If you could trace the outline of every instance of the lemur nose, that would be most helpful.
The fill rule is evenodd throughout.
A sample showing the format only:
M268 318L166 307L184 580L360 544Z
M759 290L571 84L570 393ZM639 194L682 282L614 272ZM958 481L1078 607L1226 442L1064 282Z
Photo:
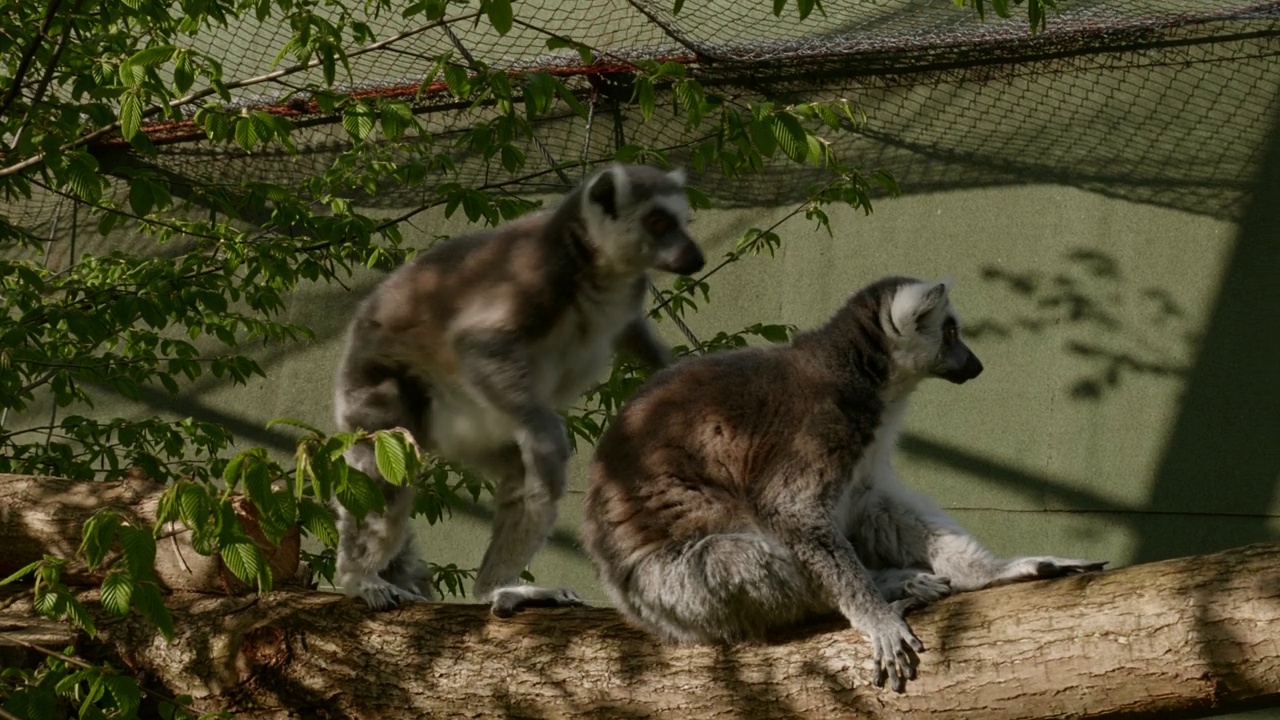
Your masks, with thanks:
M705 266L705 259L702 252L692 240L686 240L663 250L656 259L655 267L662 270L682 275L687 275L698 272Z

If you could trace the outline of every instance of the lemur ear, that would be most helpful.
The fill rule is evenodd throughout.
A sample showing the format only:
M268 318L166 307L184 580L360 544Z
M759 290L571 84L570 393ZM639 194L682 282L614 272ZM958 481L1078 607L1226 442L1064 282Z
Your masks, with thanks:
M624 167L618 164L613 164L597 175L588 188L587 197L589 201L599 206L610 217L616 219L619 215L619 205L626 201L628 194L629 184Z
M946 306L949 288L948 282L933 284L922 283L910 285L899 291L892 301L890 315L894 328L901 334L917 329L922 320L934 312Z
M668 177L676 184L682 186L686 185L686 174L683 168L675 168L667 173Z
M943 306L946 302L949 289L947 283L938 283L929 288L922 296L916 310L915 315L917 319L924 317Z

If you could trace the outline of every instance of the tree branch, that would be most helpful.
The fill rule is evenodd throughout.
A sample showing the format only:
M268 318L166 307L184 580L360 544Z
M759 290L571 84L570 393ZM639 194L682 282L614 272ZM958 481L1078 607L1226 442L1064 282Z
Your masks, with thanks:
M909 618L927 649L921 656L920 674L903 695L873 688L867 680L868 645L861 633L835 621L762 645L722 646L664 645L625 624L613 610L600 608L531 610L507 619L493 618L484 605L412 604L387 613L372 612L359 600L316 592L279 592L253 600L178 594L169 599L179 637L166 647L138 617L101 627L94 651L121 658L174 695L191 694L198 708L232 710L259 719L315 716L358 718L454 716L464 707L468 718L551 717L724 717L747 718L853 717L874 719L1005 720L1032 718L1165 718L1221 713L1280 703L1280 544L1262 544L1215 554L1135 566L1115 571L996 588L948 598ZM0 614L11 620L16 607Z

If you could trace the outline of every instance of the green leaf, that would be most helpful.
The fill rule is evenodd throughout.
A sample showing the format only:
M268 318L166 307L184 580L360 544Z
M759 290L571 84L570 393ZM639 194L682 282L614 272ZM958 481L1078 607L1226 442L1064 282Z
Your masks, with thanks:
M551 78L556 93L567 106L577 115L584 120L588 117L588 110L560 79L552 77Z
M247 584L257 587L260 591L265 592L270 590L270 578L265 559L259 547L251 541L245 540L222 544L218 550L225 565L239 578Z
M379 432L375 437L375 459L378 470L384 479L396 485L401 485L405 484L408 464L407 455L410 451L406 446L403 435L398 432Z
M143 616L155 624L167 640L172 641L175 633L172 617L164 602L157 585L151 581L145 581L140 583L134 588L133 597L134 608Z
M118 536L123 560L135 578L143 578L150 577L153 572L156 554L156 546L155 539L152 533L143 529L129 525L121 525L118 530Z
M395 101L383 104L380 110L380 116L382 132L389 140L398 140L402 138L406 130L414 124L412 110L407 103Z
M266 426L266 429L270 429L277 425L285 425L299 428L307 431L317 436L324 436L323 432L315 427L304 422L293 418L284 417L271 420Z
M227 483L227 489L232 490L240 480L244 465L252 453L249 449L238 454L228 461L222 472L222 477Z
M767 340L774 343L786 343L789 339L788 328L784 325L760 325L756 328L757 334Z
M299 524L328 548L336 547L339 538L336 524L332 513L327 506L315 502L306 497L298 506Z
M136 680L132 677L121 675L106 675L105 684L114 699L122 717L133 717L141 707L141 693Z
M382 513L385 509L385 500L383 494L377 484L367 475L350 467L345 477L340 477L334 489L334 493L340 503L350 511L358 518L362 519L370 512Z
M190 63L189 56L184 52L179 55L174 67L173 76L174 88L180 94L185 93L193 86L195 78L194 70Z
M268 514L273 504L271 492L272 480L267 463L257 458L252 458L249 462L243 477L243 485L246 496L263 514Z
M652 82L646 77L636 77L633 100L639 105L643 116L646 121L651 119L656 108L656 102L654 88Z
M100 603L108 610L117 615L126 615L130 608L134 585L132 577L122 570L114 569L104 578L100 588Z
M135 179L130 183L128 200L133 213L138 216L145 216L152 208L154 204L154 198L152 192L152 183L139 179Z
M65 607L65 602L61 593L54 591L38 589L35 597L33 601L33 607L37 613L52 619L57 619L62 613Z
M443 72L446 85L451 93L457 97L462 98L469 96L471 91L470 84L470 79L467 70L464 66L453 63L446 63L443 68Z
M117 70L119 85L132 88L138 87L147 81L146 68L141 66L136 66L126 59L119 66Z
M595 62L594 52L590 46L557 37L551 37L546 42L546 47L551 50L558 49L573 49L578 53L583 65L591 65Z
M342 122L343 127L357 140L365 140L373 130L375 123L375 117L372 108L362 103L357 103L346 108L343 113Z
M140 129L143 112L142 102L139 91L135 88L130 88L121 95L120 102L120 127L122 136L127 140L131 139Z
M760 118L753 118L750 124L749 129L753 143L762 155L767 158L773 156L777 148L777 142L775 138L775 130L776 120L771 114Z
M502 164L505 170L514 175L525 165L526 158L523 152L518 148L512 145L503 145L500 154Z
M108 510L99 512L89 518L85 523L82 530L82 541L78 552L83 555L90 570L94 570L101 564L115 539L119 522L119 516L114 512Z
M787 113L779 113L773 116L775 120L772 126L775 138L786 155L794 161L799 163L808 160L809 146L805 131L798 119Z
M513 23L513 14L511 0L487 0L487 15L490 22L500 35L504 35L512 29Z
M21 578L37 569L43 561L41 560L36 560L21 568L0 581L0 586L9 584Z
M900 189L894 177L890 174L884 171L877 170L872 172L870 176L871 181L877 184L891 194L895 196L900 195Z
M164 525L179 518L178 498L180 493L181 485L171 485L162 493L157 505L155 532L160 532Z
M103 179L98 173L98 163L92 156L86 153L77 153L70 156L66 169L66 182L73 192L89 203L96 204L101 196ZM108 216L117 217L109 212Z
M65 610L67 618L76 625L81 628L91 637L96 637L96 627L88 610L80 601L70 595L66 595L65 600L66 606Z
M234 128L234 136L235 140L246 152L250 152L260 139L257 132L256 127L249 116L236 117Z
M128 62L133 65L150 68L156 67L170 60L173 56L176 50L175 46L167 45L159 45L149 47L139 51L129 58Z

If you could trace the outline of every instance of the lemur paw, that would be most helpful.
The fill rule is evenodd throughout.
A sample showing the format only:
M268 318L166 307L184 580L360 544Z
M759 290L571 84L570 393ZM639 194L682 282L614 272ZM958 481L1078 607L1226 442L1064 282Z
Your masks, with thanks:
M349 595L358 596L364 599L371 609L380 611L387 610L406 602L428 602L429 598L397 586L379 578L359 582L354 592L348 592Z
M949 578L942 576L926 573L921 573L903 583L902 590L905 597L914 597L925 603L933 602L949 596L952 592L951 584Z
M510 617L519 609L531 607L562 607L585 606L586 602L573 589L567 588L544 588L535 586L522 585L496 589L492 594L491 612L498 617Z
M948 596L952 591L950 579L918 568L893 568L873 571L873 578L877 588L886 601L891 602L906 598L917 598L926 603Z
M873 648L873 682L878 687L884 687L887 682L894 692L903 692L907 681L916 679L919 660L918 653L924 650L923 644L914 634L910 627L899 613L905 612L911 605L922 602L916 598L907 598L891 604L896 614L889 615L867 632Z

